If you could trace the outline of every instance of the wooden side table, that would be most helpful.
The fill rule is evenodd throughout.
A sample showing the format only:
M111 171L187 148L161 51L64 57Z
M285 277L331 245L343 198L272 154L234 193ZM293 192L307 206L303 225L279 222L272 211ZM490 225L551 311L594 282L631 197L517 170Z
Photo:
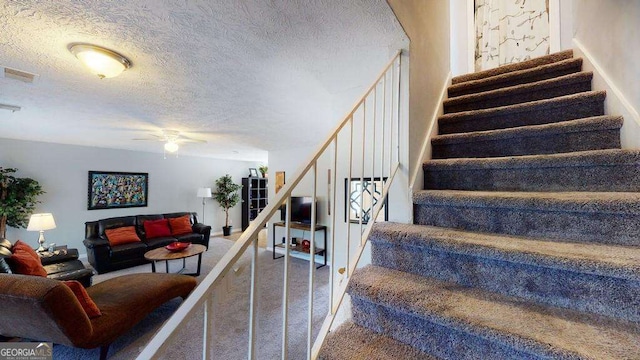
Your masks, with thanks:
M166 272L169 273L168 261L172 260L183 259L183 267L177 272L180 273L185 270L186 258L198 255L197 271L194 273L189 273L184 275L198 276L200 275L202 254L206 249L205 245L195 244L191 244L187 249L177 252L172 252L163 247L157 248L149 251L144 254L145 259L151 261L152 267L152 272L156 273L156 261L165 261L166 268Z

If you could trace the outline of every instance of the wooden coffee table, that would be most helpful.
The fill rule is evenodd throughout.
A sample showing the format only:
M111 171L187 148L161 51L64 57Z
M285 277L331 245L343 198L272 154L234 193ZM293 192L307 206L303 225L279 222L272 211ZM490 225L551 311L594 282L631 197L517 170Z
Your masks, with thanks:
M185 270L186 258L193 256L198 255L198 259L197 272L184 275L198 276L200 275L202 254L206 249L205 245L196 244L192 244L184 250L177 252L172 252L163 247L148 251L144 254L144 258L152 262L152 272L156 272L155 261L165 261L166 267L166 272L169 273L168 261L170 260L183 259L183 268L177 273L181 273Z

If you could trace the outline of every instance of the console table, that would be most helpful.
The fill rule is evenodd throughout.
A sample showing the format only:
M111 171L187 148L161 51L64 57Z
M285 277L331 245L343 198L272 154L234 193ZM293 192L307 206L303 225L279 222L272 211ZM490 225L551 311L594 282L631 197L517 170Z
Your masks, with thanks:
M314 256L310 256L315 262L315 255L323 256L323 263L315 268L317 269L327 265L327 255L326 251L327 247L327 226L316 224L314 232L322 231L324 235L323 239L323 248L316 247ZM273 259L283 258L285 255L276 256L276 247L284 249L287 245L287 243L276 244L275 237L275 227L286 227L285 222L275 222L273 225L272 236L273 250ZM293 229L307 231L311 232L311 224L293 222L289 222L290 229ZM293 247L289 247L290 251L305 254L309 254L310 250L306 250L302 248L301 244L298 244Z

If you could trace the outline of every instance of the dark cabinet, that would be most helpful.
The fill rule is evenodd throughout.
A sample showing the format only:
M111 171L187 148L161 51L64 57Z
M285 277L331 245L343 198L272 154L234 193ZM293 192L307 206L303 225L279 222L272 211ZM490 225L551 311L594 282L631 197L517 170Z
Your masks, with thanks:
M268 178L248 177L242 179L242 230L244 231L249 225L267 205L268 201Z

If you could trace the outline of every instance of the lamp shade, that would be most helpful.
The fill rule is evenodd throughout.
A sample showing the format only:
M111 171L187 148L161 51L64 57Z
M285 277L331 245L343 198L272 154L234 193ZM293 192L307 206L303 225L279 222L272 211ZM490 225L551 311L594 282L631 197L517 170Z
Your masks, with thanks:
M28 224L27 231L39 231L55 229L56 227L55 221L53 215L50 213L43 213L39 214L35 214L31 215L30 219Z
M198 188L197 195L197 197L204 198L211 198L212 196L212 192L211 188Z

